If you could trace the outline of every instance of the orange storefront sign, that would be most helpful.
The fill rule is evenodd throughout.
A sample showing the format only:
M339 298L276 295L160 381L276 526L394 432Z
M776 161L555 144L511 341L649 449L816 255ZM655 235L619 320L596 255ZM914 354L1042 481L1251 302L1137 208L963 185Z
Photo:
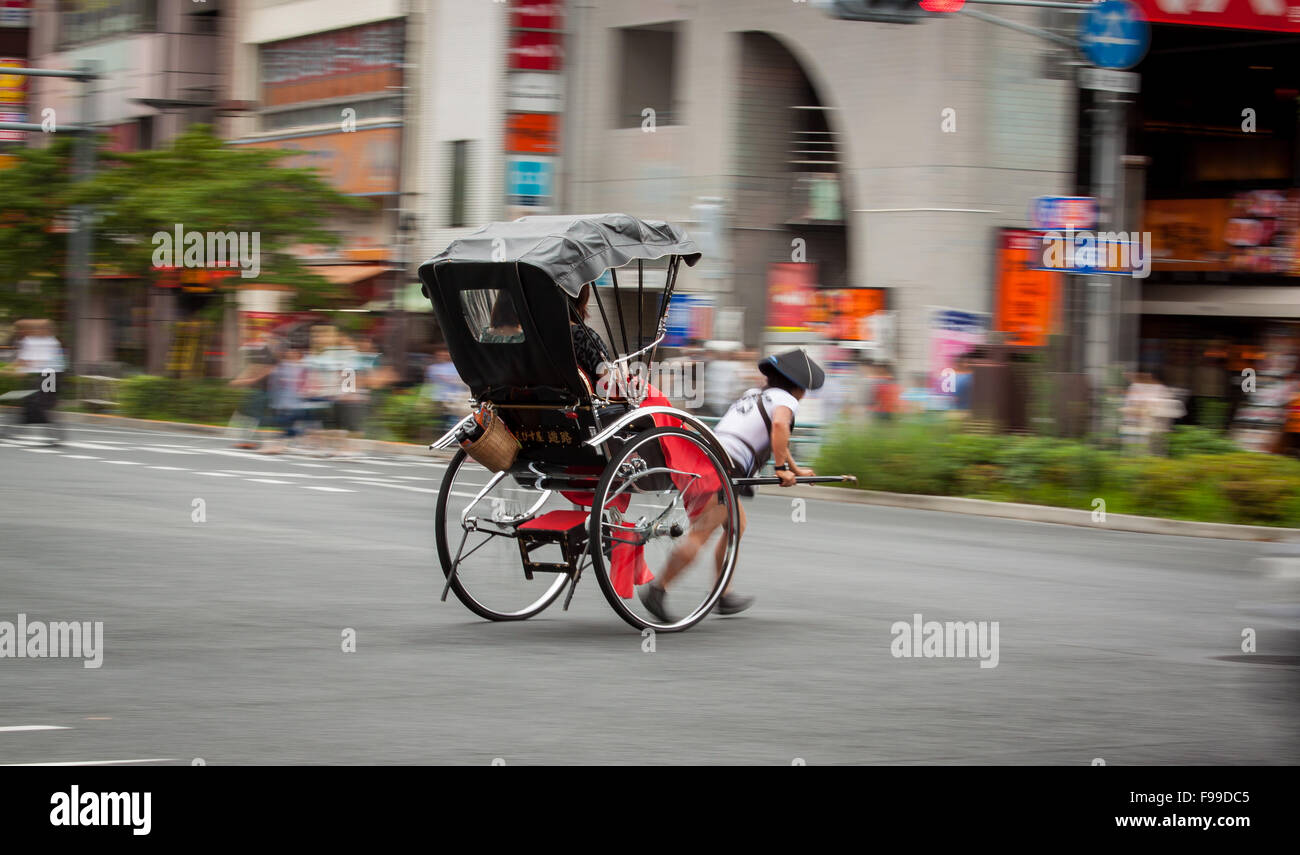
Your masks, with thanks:
M321 177L340 192L352 194L396 193L401 128L364 128L351 132L338 132L282 139L232 144L257 148L282 149L296 152L279 162L280 166L315 168L321 173Z
M508 118L506 129L506 150L511 153L554 154L558 151L558 115L541 113L511 113Z
M1040 232L1005 228L1001 233L997 257L995 330L1007 333L1006 343L1011 345L1037 347L1045 345L1048 337L1055 329L1061 298L1061 274L1037 269L1042 263L1042 241Z
M885 290L878 288L850 288L838 290L835 295L834 306L834 317L831 338L841 341L868 341L870 337L865 321L873 315L886 309Z

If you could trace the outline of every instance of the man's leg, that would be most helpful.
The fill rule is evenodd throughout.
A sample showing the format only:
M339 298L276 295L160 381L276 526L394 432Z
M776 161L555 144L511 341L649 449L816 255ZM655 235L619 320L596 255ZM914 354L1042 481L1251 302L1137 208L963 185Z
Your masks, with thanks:
M716 573L721 576L725 559L728 537L720 537L715 549ZM737 499L738 524L737 554L739 549L739 539L743 536L746 526L746 516L743 505ZM730 590L732 581L734 581L734 574L723 593L725 596Z
M702 546L723 521L725 517L725 506L712 503L708 508L700 513L693 521L691 531L683 538L679 540L669 558L664 569L657 582L660 587L667 588L671 581L693 562Z

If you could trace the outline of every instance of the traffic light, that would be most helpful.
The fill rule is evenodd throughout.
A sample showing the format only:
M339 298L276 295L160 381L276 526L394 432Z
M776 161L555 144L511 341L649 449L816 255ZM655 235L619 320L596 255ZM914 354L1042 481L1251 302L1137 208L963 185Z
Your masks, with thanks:
M919 6L916 0L831 0L823 6L831 16L845 20L896 23L916 23L928 17L928 13Z

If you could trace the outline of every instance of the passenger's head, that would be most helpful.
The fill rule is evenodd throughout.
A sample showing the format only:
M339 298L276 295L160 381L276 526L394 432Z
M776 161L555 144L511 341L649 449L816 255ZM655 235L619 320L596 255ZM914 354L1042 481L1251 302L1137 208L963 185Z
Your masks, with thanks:
M569 295L567 298L569 302L571 313L575 319L584 322L587 320L589 311L588 303L589 303L591 291L591 282L583 285L576 297Z

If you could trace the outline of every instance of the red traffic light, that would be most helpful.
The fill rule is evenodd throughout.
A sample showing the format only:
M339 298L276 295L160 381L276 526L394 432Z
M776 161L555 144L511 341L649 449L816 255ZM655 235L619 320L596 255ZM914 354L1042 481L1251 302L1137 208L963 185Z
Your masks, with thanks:
M920 7L926 11L940 13L953 13L957 12L964 6L965 0L920 0Z

